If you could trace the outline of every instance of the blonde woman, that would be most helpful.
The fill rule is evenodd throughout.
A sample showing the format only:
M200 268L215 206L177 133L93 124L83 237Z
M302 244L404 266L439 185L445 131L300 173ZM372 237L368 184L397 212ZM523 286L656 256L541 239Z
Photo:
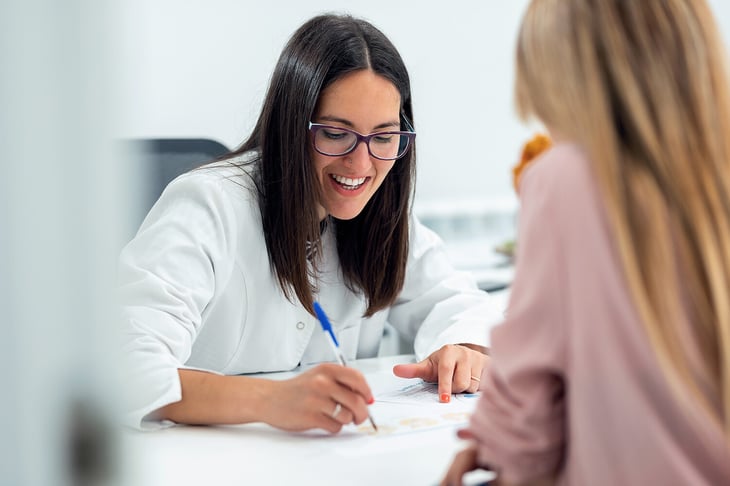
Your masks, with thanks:
M704 0L533 0L523 20L517 48L516 100L522 118L537 117L549 131L556 145L527 169L520 183L521 214L516 276L505 322L492 332L492 366L482 375L483 395L467 429L459 433L472 444L457 455L442 484L457 485L466 471L483 467L497 471L499 484L651 485L730 485L730 84L724 52L711 11Z

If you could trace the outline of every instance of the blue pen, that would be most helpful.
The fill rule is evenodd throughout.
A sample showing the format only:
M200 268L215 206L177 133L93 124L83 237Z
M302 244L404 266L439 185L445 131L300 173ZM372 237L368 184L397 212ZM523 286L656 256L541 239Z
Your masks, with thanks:
M319 303L315 301L313 304L315 312L322 328L328 336L330 344L331 345L335 355L342 366L348 366L346 359L339 346L339 343L334 333L329 320ZM371 424L375 431L379 430L373 420L371 415L368 412L368 417Z

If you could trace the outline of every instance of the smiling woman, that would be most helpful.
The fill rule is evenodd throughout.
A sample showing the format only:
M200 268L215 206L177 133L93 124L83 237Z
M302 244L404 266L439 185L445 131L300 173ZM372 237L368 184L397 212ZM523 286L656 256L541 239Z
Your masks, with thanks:
M323 90L313 119L339 126L315 125L313 162L321 185L321 199L318 213L323 220L328 214L338 219L349 220L357 216L382 184L398 157L401 136L408 140L407 136L382 130L399 130L400 95L395 86L387 79L369 70L360 70L345 76ZM355 129L368 133L368 137L361 135Z
M410 214L416 162L410 80L402 59L390 41L370 23L347 16L327 15L313 18L294 33L280 57L253 134L229 156L178 177L166 189L119 260L129 378L135 392L129 411L130 424L136 427L174 422L203 424L261 422L286 430L324 429L336 433L344 424L364 422L374 396L360 371L331 364L320 364L290 380L278 381L235 375L283 370L333 359L328 342L319 331L313 308L315 299L326 308L346 359L376 356L386 321L411 343L422 362L395 367L399 376L438 381L441 401L449 401L452 392L475 392L488 359L486 352L488 327L502 316L470 277L453 270L440 239Z

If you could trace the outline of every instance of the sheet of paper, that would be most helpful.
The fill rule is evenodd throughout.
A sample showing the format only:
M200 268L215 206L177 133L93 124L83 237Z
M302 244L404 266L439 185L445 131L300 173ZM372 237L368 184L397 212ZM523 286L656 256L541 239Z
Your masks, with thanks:
M466 426L470 415L478 401L478 394L453 394L449 403L440 403L436 384L426 383L419 379L404 379L396 377L389 368L383 371L366 372L365 376L375 396L375 403L369 407L370 413L378 427L377 433L366 421L359 425L347 425L335 436L319 430L302 432L297 435L308 440L317 437L317 442L311 442L307 449L311 452L334 454L348 456L359 456L395 453L402 454L403 450L426 447L441 449L445 444L458 441L455 431Z
M378 427L377 434L367 422L355 427L359 431L383 438L390 435L404 434L442 427L452 428L465 425L477 402L478 394L453 394L449 403L440 403L438 396L437 384L411 379L402 379L395 376L389 371L366 375L375 396L375 403L370 406L370 412Z

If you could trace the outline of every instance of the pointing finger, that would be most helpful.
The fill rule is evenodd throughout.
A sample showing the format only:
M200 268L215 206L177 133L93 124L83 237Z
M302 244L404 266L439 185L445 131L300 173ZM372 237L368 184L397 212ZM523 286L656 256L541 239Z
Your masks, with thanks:
M446 359L442 358L439 362L438 367L438 384L439 402L446 403L450 402L452 390L452 384L454 376L455 367L455 363L453 359Z

